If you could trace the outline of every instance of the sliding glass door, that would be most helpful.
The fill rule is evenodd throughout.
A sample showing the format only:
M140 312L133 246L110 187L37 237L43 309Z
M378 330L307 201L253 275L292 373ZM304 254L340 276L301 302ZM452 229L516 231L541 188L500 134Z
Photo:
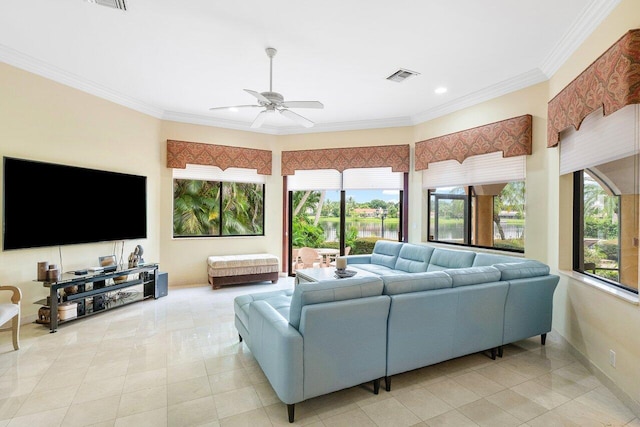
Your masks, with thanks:
M404 240L403 226L404 211L403 203L404 173L391 173L389 167L384 171L365 169L350 169L343 173L333 170L300 171L289 177L287 184L288 190L288 247L290 263L289 273L293 274L297 268L321 267L333 267L337 255L371 253L376 241L382 239L397 241ZM301 248L313 248L318 254L315 260L300 260L299 253ZM380 188L371 188L377 183L383 183Z

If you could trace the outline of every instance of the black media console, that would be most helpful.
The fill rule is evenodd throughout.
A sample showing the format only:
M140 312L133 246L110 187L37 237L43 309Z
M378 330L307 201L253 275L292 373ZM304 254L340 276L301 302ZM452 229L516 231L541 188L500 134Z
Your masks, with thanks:
M117 307L152 297L156 299L167 295L167 274L158 271L158 264L149 263L130 268L120 265L115 271L105 272L88 272L82 275L78 275L73 272L63 274L61 279L55 282L44 282L43 286L50 288L50 296L45 300L41 300L35 303L43 305L42 310L46 310L49 314L48 318L44 319L39 315L36 322L49 325L51 333L56 332L59 324L78 319ZM67 313L67 307L71 309L72 313Z

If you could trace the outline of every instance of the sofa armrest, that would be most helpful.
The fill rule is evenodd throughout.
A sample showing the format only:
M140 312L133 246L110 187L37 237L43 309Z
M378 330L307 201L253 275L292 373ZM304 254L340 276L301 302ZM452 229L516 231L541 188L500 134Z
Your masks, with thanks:
M347 265L352 264L370 264L371 262L371 254L361 254L359 255L350 255L346 257L347 259Z
M255 301L250 305L249 326L251 337L251 343L250 348L253 354L280 400L288 405L303 401L303 337L284 317L265 301Z

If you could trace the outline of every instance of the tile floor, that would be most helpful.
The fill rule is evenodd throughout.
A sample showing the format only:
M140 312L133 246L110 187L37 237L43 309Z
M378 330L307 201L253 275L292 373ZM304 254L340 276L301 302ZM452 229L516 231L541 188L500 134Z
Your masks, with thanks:
M278 399L246 346L239 342L233 322L233 297L243 293L292 287L290 278L281 278L275 286L269 283L228 287L213 291L207 286L171 289L167 298L144 301L63 325L56 334L49 334L47 328L36 324L23 325L21 336L22 349L13 352L9 332L0 333L0 426L246 426L288 425L286 407ZM371 393L369 384L314 398L296 405L296 425L317 426L545 426L640 426L640 420L563 348L560 339L551 333L544 348L537 339L530 339L507 347L503 358L495 361L482 354L475 354L393 377L391 392Z

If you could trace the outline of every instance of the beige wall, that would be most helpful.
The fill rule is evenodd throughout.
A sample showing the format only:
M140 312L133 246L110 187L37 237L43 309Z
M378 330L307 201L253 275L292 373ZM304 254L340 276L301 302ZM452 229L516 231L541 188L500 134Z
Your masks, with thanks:
M162 164L160 130L162 121L68 87L0 63L0 155L143 175L147 176L148 239L124 242L125 258L139 243L145 247L145 260L160 260L159 237L160 176ZM42 261L60 264L67 270L97 265L99 256L113 253L114 243L70 245L59 248L55 247L6 251L0 252L0 283L20 286L23 293L22 311L26 321L33 320L39 307L32 303L48 295L48 290L35 281L37 262ZM51 209L85 209L89 215L92 209L126 209L126 189L122 188L101 196L98 189L78 188L78 200L61 200L55 198L56 188L49 188L45 179L40 181L36 180L25 190L33 192L33 208L41 211L44 216ZM118 243L117 254L121 251Z
M238 254L250 252L266 252L279 255L281 262L284 258L282 251L282 238L283 180L281 174L281 151L351 146L408 144L411 140L411 130L407 128L399 128L357 131L280 136L231 130L172 122L164 122L162 126L162 141L169 139L273 150L273 174L267 178L265 208L265 236L253 237L237 237L206 239L172 239L172 218L170 214L161 215L161 246L162 271L168 271L171 286L200 285L207 283L206 258L211 255ZM172 173L170 168L162 167L162 181L161 212L172 212ZM166 158L166 146L162 147L162 159Z
M166 167L166 139L271 150L277 149L275 137L271 135L171 122L164 122L162 128L162 146L160 224L161 228L160 237L161 269L169 273L170 286L197 285L207 284L207 257L211 255L227 255L253 252L280 253L282 210L281 203L282 179L279 175L279 155L274 155L273 159L274 165L278 163L271 176L267 176L265 195L265 235L256 237L226 237L206 239L172 239L172 213L173 201L172 170Z
M527 158L526 175L526 214L525 256L543 261L548 262L548 246L547 233L548 223L553 221L552 212L541 210L540 206L548 206L547 182L548 154L546 147L546 110L548 87L545 82L530 87L418 125L414 129L415 142L527 114L533 115L532 127L533 154ZM423 241L427 239L426 216L421 213L426 207L424 200L422 204L410 206L411 217L416 218L418 231L412 235ZM410 189L412 200L423 199L422 176L419 172L413 173ZM535 240L527 236L536 236Z
M640 320L639 306L567 276L563 275L555 294L554 309L554 328L599 370L617 385L636 406L640 402ZM630 29L640 28L640 2L633 0L623 0L613 12L590 36L586 41L563 65L549 81L549 99L552 98ZM558 260L558 265L552 266L571 271L571 214L572 180L570 176L559 178L553 170L548 170L550 205L558 208L558 227L550 226L548 231L549 241L557 246L558 256L550 257L551 261ZM609 365L609 350L616 351L616 368ZM549 149L550 156L557 157L557 149Z
M415 142L524 114L533 115L533 154L527 158L527 233L525 245L526 256L549 263L553 271L571 266L571 179L558 176L558 149L546 149L546 124L547 102L629 29L640 27L640 1L623 0L619 6L548 82L542 83L412 127L278 136L162 121L2 64L0 70L0 146L4 155L140 174L148 176L149 235L145 241L125 242L125 256L139 243L144 244L146 260L160 262L161 269L168 272L170 287L206 284L206 256L216 254L264 251L280 255L282 236L282 179L280 175L280 151L287 150L372 145L411 144L413 157ZM166 167L166 139L175 139L273 150L273 175L268 178L265 210L266 228L264 237L175 240L171 239L172 193L171 170ZM587 358L599 370L608 376L636 404L640 398L640 317L637 306L563 275L555 295L553 327ZM2 252L0 256L0 283L18 285L24 292L23 313L33 319L38 307L32 302L46 296L46 290L35 281L37 261L59 262L58 247ZM409 241L420 242L426 236L421 173L410 172ZM62 247L63 263L66 270L94 265L98 256L112 252L112 243ZM39 207L45 215L48 209L78 206L77 202L61 201L55 205L43 202ZM44 183L36 186L33 202L40 203L38 197L56 192ZM115 207L88 195L82 206ZM609 348L617 352L617 365L615 369L608 365Z

